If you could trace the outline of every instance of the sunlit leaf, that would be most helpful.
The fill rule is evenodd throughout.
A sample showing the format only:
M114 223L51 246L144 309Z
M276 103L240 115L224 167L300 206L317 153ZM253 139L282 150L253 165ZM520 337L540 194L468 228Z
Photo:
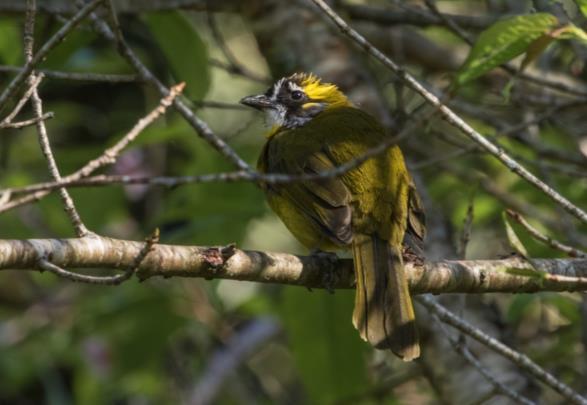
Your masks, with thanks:
M578 40L584 43L587 43L587 33L582 29L572 24L568 24L555 32L555 36L559 39L573 39Z
M497 22L481 33L456 77L456 83L461 85L478 77L496 67L518 56L527 51L529 46L536 40L549 32L558 24L558 20L553 15L546 13L533 14L514 17Z
M587 0L575 0L575 2L583 15L583 16L587 17Z

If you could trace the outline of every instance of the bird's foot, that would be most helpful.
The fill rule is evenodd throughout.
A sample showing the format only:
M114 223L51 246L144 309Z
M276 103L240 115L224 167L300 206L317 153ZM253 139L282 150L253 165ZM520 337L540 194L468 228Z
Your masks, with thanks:
M323 251L318 249L315 249L311 251L310 255L319 259L323 266L321 270L322 276L322 284L325 289L330 293L334 293L336 286L339 280L339 276L336 270L338 262L338 258L335 253Z
M416 252L411 248L407 246L404 245L402 249L402 256L404 263L410 263L416 266L423 266L425 262L424 257Z

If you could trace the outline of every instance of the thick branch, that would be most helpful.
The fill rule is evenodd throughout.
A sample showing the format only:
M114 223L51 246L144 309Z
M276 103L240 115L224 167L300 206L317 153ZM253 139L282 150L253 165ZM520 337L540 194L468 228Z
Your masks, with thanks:
M156 244L138 267L137 274L141 279L157 276L201 277L208 279L217 278L305 286L311 288L322 288L324 272L332 266L329 260L318 256L297 256L288 254L240 250L233 247L206 247L166 245ZM407 264L411 288L414 293L439 293L460 292L465 293L563 291L587 291L587 259L532 259L533 266L518 257L501 260L453 261L441 261L419 266ZM52 239L0 240L0 270L15 269L39 270L39 260L45 260L61 268L91 268L96 267L123 270L135 265L145 243L92 236L78 239ZM352 288L354 276L351 259L340 259L335 267L337 278L334 288Z

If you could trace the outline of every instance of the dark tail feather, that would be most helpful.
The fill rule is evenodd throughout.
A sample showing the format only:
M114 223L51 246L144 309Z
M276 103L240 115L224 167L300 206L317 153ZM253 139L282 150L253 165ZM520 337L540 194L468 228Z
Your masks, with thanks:
M353 324L358 330L362 338L378 349L389 349L404 360L409 361L419 357L420 351L414 311L409 291L400 249L392 245L388 242L376 236L362 235L354 235L353 242L353 251L356 280L356 288L355 305L353 315Z

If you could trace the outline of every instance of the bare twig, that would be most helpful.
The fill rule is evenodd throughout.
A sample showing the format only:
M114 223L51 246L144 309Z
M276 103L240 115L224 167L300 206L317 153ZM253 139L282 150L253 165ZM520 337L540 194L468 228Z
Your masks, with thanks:
M444 322L455 328L470 337L478 341L485 346L509 359L521 368L560 394L571 403L585 405L587 404L587 399L580 395L567 385L542 368L525 355L514 350L478 329L461 318L457 316L441 305L437 303L435 299L429 296L419 296L416 300Z
M0 124L0 127L7 127L21 110L30 98L33 92L40 84L43 78L43 74L42 73L35 76L34 80L25 93L18 102L15 107L10 114L8 114Z
M45 124L43 120L43 112L42 101L35 86L31 95L32 107L37 120L36 125L39 138L39 142L42 152L46 159L51 177L56 181L61 181L61 176L51 148ZM27 0L27 9L25 19L24 50L26 63L30 65L33 59L33 39L36 4L35 0ZM70 220L75 230L76 234L80 237L86 236L90 233L83 223L76 209L73 201L67 190L62 187L59 191L60 196ZM31 88L35 82L35 75L33 70L27 80Z
M471 46L474 42L468 33L463 30L450 16L443 14L437 8L435 0L425 0L426 5L435 16L443 22L445 26L455 33Z
M97 28L102 35L107 39L115 43L119 52L136 71L141 79L153 85L159 92L163 96L168 95L170 91L140 60L124 39L123 35L117 23L116 13L111 0L106 3L110 16L110 20L114 22L113 33L110 28L102 24L98 24ZM241 170L252 171L251 167L224 141L215 134L206 123L195 115L184 102L176 98L173 104L178 111L198 133L202 137L231 162L236 167Z
M38 265L41 270L47 270L60 277L67 279L71 281L89 284L116 286L129 279L135 274L143 261L152 250L154 245L159 242L159 229L157 228L150 236L145 239L144 247L140 250L130 266L129 265L123 273L111 276L95 276L71 272L53 264L45 258L40 259Z
M203 108L224 109L233 110L250 111L250 108L245 106L241 104L221 102L217 101L205 100L191 100L195 107L199 108Z
M46 185L55 184L67 185L69 183L75 183L84 177L88 176L93 172L106 165L114 163L121 152L125 148L138 137L143 130L163 114L171 104L174 98L178 96L184 87L183 82L170 89L170 93L162 99L157 107L144 117L138 120L131 130L126 134L114 145L106 150L98 157L88 162L80 169L56 182L45 183ZM19 206L39 200L48 194L50 190L58 189L60 186L54 187L34 187L29 189L30 194L17 199L5 201L3 205L0 201L0 213L15 208ZM3 190L8 195L13 194L7 190Z
M573 247L564 244L555 239L543 234L530 224L525 219L521 214L510 209L507 209L506 212L508 216L521 225L528 231L533 238L549 246L566 254L571 257L587 258L587 253Z
M202 405L214 403L214 400L228 377L236 371L241 363L256 350L261 346L266 344L280 333L281 329L280 325L274 320L270 318L258 318L249 323L249 324L229 339L224 347L216 351L210 360L208 365L204 371L203 375L198 378L198 383L193 387L189 400L185 403L197 405Z
M505 153L501 147L492 143L468 124L447 106L441 102L439 98L423 86L410 74L404 70L370 43L366 39L353 29L323 0L310 0L317 6L340 28L342 32L356 42L368 53L374 57L395 73L413 90L419 94L439 111L440 115L450 124L457 128L480 146L499 160L509 169L530 183L541 191L571 214L583 222L587 224L587 213L572 203L555 190L550 187Z
M464 335L460 334L458 339L451 336L445 326L441 321L438 315L434 314L434 319L438 322L440 329L452 346L455 351L459 354L481 374L486 380L490 382L497 391L508 397L518 403L526 405L533 405L536 403L521 395L509 387L504 383L498 380L491 370L488 370L486 366L479 361L469 349L464 339Z
M97 158L90 161L81 169L75 174L79 177L85 177L100 168L108 164L113 164L116 160L121 152L132 142L137 138L140 133L161 116L162 116L173 102L181 93L186 86L183 82L176 85L171 88L169 94L162 98L158 106L148 114L137 122L130 131L113 146L105 150L103 154Z
M165 11L181 9L200 11L206 10L209 6L209 1L205 0L157 0L155 1L122 1L118 2L122 12L129 14L137 14L146 12L161 11ZM58 15L69 14L73 14L76 10L71 0L52 0L42 2L41 7L42 11L48 13ZM25 8L21 0L3 0L0 4L0 11L13 13L24 12ZM222 0L210 4L216 10L227 11L227 8L239 1L231 0Z
M473 43L472 38L462 29L464 28L480 30L488 27L499 19L498 17L452 15L440 12L431 0L426 0L427 7L432 11L427 13L424 9L402 6L403 10L392 10L361 5L352 5L342 1L341 6L347 13L352 20L366 20L388 26L399 24L405 24L417 26L444 25L469 44ZM583 85L579 87L523 72L519 72L517 68L508 63L501 66L507 73L527 82L583 98L587 97L587 91Z
M268 79L260 76L251 71L238 61L228 46L216 21L215 15L209 9L206 13L207 17L207 22L214 39L224 56L228 62L228 66L225 67L227 71L234 74L240 75L253 81L265 84L268 82Z
M238 75L249 80L266 85L270 84L271 82L270 78L266 77L263 77L258 74L251 72L244 72L236 68L232 65L216 59L211 57L208 61L209 65L223 70L232 75Z
M49 39L23 68L12 80L0 95L0 112L6 103L14 94L30 75L33 70L47 55L53 48L57 45L89 14L101 4L105 0L94 0L87 4L80 10Z
M2 124L0 124L0 129L10 128L13 129L21 129L25 127L37 124L38 122L50 119L54 117L54 112L45 112L42 116L29 119L17 122Z
M479 30L486 28L497 20L499 17L487 16L474 16L444 14L442 18L423 9L418 9L411 7L404 7L404 10L394 10L361 5L350 4L342 1L341 6L349 15L351 19L362 20L367 20L379 24L388 26L390 25L405 24L424 27L432 25L445 25L445 19L447 18L458 23L460 26L472 29Z
M104 285L109 285L109 277L95 276L87 275L71 272L53 264L45 259L41 259L43 260L39 260L38 265L39 269L43 271L48 271L58 276L59 277L67 279L71 281L89 284Z
M108 74L84 72L70 72L41 69L37 69L36 71L41 73L48 78L53 79L78 81L116 83L136 83L141 81L137 75L125 74ZM0 65L0 72L19 73L24 69L24 67Z
M260 173L256 171L241 170L232 172L177 177L159 176L100 175L89 178L68 178L58 182L48 182L17 188L1 190L12 195L50 190L64 186L70 187L79 186L99 186L109 184L144 184L174 187L186 184L218 182L253 181L273 184L325 179L339 176L359 166L366 161L384 152L433 117L437 110L431 109L422 114L407 125L395 136L390 136L379 144L369 149L363 154L332 169L317 173L296 175L281 173ZM0 212L12 208L13 204L9 202L0 207Z
M191 176L172 177L134 176L114 176L102 175L85 178L79 175L79 171L59 181L44 183L18 188L1 190L12 196L26 192L33 193L15 200L10 201L0 206L0 213L11 209L17 206L36 200L34 196L41 197L50 190L65 186L69 187L78 186L96 186L108 184L146 184L173 187L185 184L215 182L251 181L269 183L285 183L328 178L339 176L357 167L369 159L384 152L418 127L426 122L435 114L436 110L432 109L427 112L421 114L420 119L414 119L410 125L406 125L400 133L394 137L389 137L378 145L368 150L363 154L341 165L329 170L314 174L295 175L276 173L260 173L256 171L242 170L232 172ZM92 171L84 168L92 168L95 161L91 161L81 170Z

